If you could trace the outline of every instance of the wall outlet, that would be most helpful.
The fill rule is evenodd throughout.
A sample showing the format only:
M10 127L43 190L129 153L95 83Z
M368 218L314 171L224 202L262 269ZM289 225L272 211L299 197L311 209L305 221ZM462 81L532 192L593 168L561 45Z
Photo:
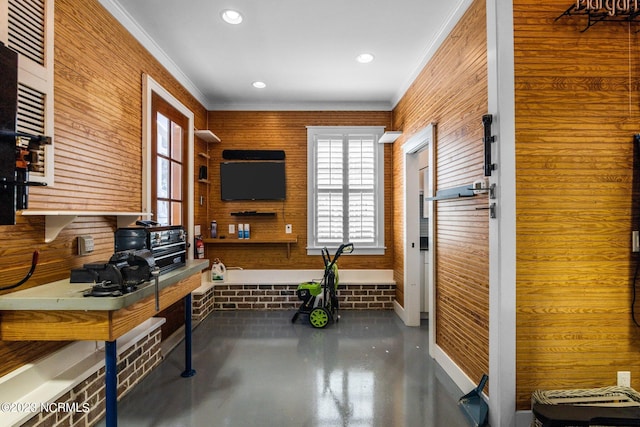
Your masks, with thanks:
M229 229L228 227L229 233L230 234L235 234L235 224L229 224Z
M621 387L630 387L631 385L631 372L629 371L618 371L617 374L617 385Z
M286 224L285 229L285 233L287 234L291 234L292 232L292 224Z
M77 237L78 251L78 255L86 255L92 253L94 250L94 241L93 237L89 235L81 236Z

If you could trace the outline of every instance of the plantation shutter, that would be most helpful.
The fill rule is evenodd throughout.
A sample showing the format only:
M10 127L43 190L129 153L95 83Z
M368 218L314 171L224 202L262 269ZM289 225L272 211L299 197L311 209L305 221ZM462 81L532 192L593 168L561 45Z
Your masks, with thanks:
M310 195L309 222L310 230L309 249L338 246L342 243L351 242L358 248L381 248L383 244L383 208L382 177L383 153L377 140L383 128L346 128L340 133L333 132L337 128L321 129L314 133L310 127L309 146L310 151L309 180Z
M348 157L349 199L348 210L349 214L348 223L349 241L356 242L374 243L375 239L375 154L374 150L376 142L371 136L356 138L351 136L348 141L349 153Z
M44 67L45 65L45 52L46 40L45 36L46 18L46 6L44 0L9 0L8 17L8 36L9 46L25 57Z
M317 231L318 241L328 243L338 243L344 241L344 208L343 204L344 158L343 139L334 138L330 137L320 137L317 142Z

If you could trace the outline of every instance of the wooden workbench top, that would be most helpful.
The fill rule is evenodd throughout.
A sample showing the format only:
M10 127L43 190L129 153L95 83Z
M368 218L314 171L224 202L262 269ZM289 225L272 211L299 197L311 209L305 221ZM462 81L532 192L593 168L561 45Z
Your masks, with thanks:
M136 291L116 297L84 297L83 292L91 288L90 283L70 283L69 278L0 296L0 311L31 310L53 310L57 311L72 310L107 311L115 311L129 306L156 293L153 281L142 283ZM209 259L187 261L186 266L167 272L159 277L159 289L161 290L197 273L208 267Z

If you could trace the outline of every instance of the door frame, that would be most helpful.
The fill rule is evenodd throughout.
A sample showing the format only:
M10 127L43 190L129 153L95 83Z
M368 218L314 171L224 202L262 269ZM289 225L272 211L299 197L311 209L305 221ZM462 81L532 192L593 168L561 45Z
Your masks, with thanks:
M425 268L420 265L419 222L419 174L420 164L417 153L427 149L428 183L423 193L425 199L434 196L435 159L435 138L436 124L432 123L415 134L403 144L404 196L404 225L403 236L404 256L403 275L404 289L404 302L402 308L396 307L397 312L407 326L420 326L420 273L418 268ZM428 232L429 238L429 250L427 254L429 261L429 268L427 272L429 307L429 326L430 353L433 345L436 314L434 308L433 290L435 275L435 226L434 204L431 200L426 207L429 218Z
M185 106L151 77L147 74L142 74L142 104L143 108L142 121L142 207L144 212L152 212L152 196L151 192L152 174L152 151L151 147L152 135L152 96L154 92L187 118L188 124L186 130L187 156L186 161L187 193L184 199L187 205L187 215L183 224L188 237L194 236L194 119L194 113ZM193 259L193 251L187 251L187 259Z

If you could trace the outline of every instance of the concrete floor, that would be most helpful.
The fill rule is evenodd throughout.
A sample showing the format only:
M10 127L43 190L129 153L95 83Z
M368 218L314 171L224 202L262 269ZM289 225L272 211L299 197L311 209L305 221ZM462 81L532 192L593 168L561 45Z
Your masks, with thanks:
M193 366L197 373L191 379L179 376L184 369L184 347L181 343L154 371L123 398L118 407L118 420L120 426L221 426L240 427L258 425L262 427L407 426L457 427L470 425L457 405L457 400L464 394L428 355L427 325L417 328L405 327L392 311L341 311L341 320L322 329L313 329L302 314L294 325L290 321L293 311L237 311L212 313L193 332ZM104 426L104 419L97 425Z

